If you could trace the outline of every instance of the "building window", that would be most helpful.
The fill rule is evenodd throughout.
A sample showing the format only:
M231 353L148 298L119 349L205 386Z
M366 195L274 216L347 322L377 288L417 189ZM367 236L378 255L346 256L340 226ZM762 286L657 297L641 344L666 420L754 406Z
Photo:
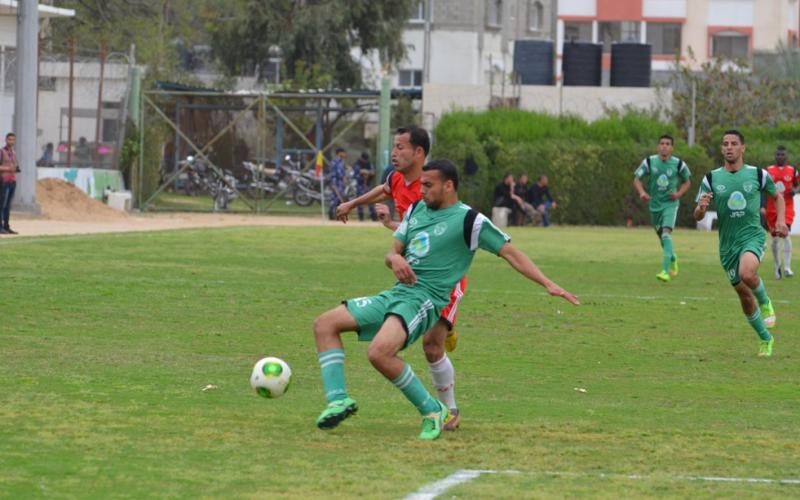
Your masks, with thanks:
M564 42L592 42L592 22L565 22L564 27Z
M420 23L425 21L425 8L424 1L420 0L412 9L412 13L409 19L410 22L415 23Z
M681 48L681 24L677 23L647 23L647 43L652 46L652 54L657 55L675 55L680 54Z
M529 31L541 31L543 22L543 16L544 16L542 3L538 1L529 1L527 7L527 23Z
M746 59L749 55L749 35L737 32L719 32L712 35L712 55L717 58L738 59Z
M422 70L399 70L398 77L398 87L422 87Z
M599 23L600 41L603 45L603 51L607 53L611 51L611 44L618 42L629 42L640 43L640 22L624 21L621 22L603 22Z
M502 0L488 0L487 4L487 13L486 22L487 26L496 28L502 26L502 15L503 9Z

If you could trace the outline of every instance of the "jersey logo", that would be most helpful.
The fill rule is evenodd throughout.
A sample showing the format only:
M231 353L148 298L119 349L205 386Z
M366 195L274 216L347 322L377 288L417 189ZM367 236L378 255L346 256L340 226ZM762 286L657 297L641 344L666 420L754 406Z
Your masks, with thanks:
M409 220L409 227L413 227L416 226L418 221L417 220L415 217L411 217Z
M416 235L408 245L408 249L410 253L417 257L424 257L429 253L430 249L430 238L428 233L423 231Z
M446 232L447 228L447 224L443 222L440 222L433 228L433 232L435 236L440 236Z
M727 202L728 208L733 211L741 211L745 209L747 205L746 199L742 193L738 191L734 191L730 196Z
M657 186L661 189L666 189L669 185L669 180L667 176L663 174L658 177L658 178L656 182Z
M673 172L671 168L668 168L667 173L668 176L672 176L672 175Z
M789 182L793 181L792 180L792 176L788 175L784 176L784 181Z
M715 187L716 192L721 193L725 192L726 190L726 186L722 184L720 184Z
M756 188L756 184L752 182L748 181L747 181L743 183L743 188L746 193L749 193L753 192Z

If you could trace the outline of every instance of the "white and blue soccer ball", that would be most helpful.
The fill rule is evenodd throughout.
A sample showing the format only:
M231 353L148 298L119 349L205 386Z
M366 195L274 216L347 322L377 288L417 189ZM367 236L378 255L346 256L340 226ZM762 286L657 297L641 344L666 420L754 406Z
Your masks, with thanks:
M250 381L252 388L261 396L267 398L277 398L283 395L287 391L291 381L292 371L288 364L284 361L275 357L267 357L258 361L255 365L253 369Z

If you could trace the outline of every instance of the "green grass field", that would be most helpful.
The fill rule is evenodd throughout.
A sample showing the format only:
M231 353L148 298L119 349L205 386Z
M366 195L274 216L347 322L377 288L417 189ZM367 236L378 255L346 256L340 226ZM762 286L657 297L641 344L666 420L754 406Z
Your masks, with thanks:
M548 296L497 258L486 253L476 256L459 320L460 347L453 353L463 428L432 443L418 441L419 419L415 409L367 363L366 345L346 337L348 386L361 412L332 432L317 431L314 422L324 402L311 329L313 318L343 298L366 295L389 287L394 279L382 263L391 235L382 227L274 227L0 240L0 279L4 285L0 323L0 497L155 497L285 498L344 497L403 498L464 468L516 472L485 474L447 490L443 496L504 498L539 497L800 497L800 484L692 481L691 476L780 479L800 479L798 432L800 397L799 279L774 281L769 256L762 270L779 318L773 359L756 359L757 342L717 261L716 234L677 230L674 243L681 258L681 276L667 286L656 281L661 251L651 230L575 228L511 229L512 238L556 281L580 295L584 305L576 308ZM249 388L250 367L264 354L282 357L294 368L290 393L278 400L261 399ZM429 388L431 381L418 343L405 356ZM217 384L218 390L201 391L206 384Z

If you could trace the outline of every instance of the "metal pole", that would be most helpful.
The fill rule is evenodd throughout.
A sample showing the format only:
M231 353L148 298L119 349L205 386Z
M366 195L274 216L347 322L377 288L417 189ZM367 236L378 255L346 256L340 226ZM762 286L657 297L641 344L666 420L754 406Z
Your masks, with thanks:
M385 70L381 83L381 87L379 113L379 135L377 157L378 168L377 169L377 179L382 178L383 172L389 165L390 143L391 90L388 74Z
M104 69L107 45L105 41L101 41L100 48L100 56L99 81L98 96L96 116L95 141L95 146L93 154L95 161L95 167L99 169L100 163L100 156L98 150L100 143L101 136L102 110L103 81L104 79Z
M16 150L20 172L18 182L18 197L15 204L15 208L39 214L39 208L36 202L35 190L37 177L36 156L37 125L36 120L37 65L38 1L18 2L17 21L17 72L15 84L15 99L14 110L15 132L17 136Z
M68 105L68 123L67 146L67 168L71 168L72 164L73 116L73 105L74 83L74 68L75 46L75 40L71 36L69 39L69 79L68 86L69 90Z
M322 146L322 102L321 98L318 102L318 107L316 116L315 139L315 148L318 155ZM324 188L324 165L320 173L320 197L321 211L323 222L326 218Z
M691 124L689 129L688 140L688 145L691 146L695 145L696 131L696 81L692 80L691 101Z

